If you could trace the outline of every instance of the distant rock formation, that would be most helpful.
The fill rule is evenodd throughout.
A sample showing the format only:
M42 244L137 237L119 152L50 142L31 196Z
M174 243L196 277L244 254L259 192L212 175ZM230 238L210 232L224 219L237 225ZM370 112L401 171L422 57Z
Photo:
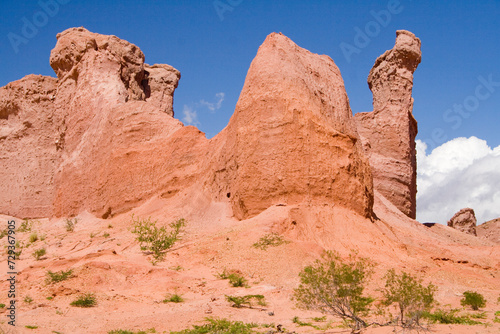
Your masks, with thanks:
M475 215L474 210L470 208L464 208L457 212L447 223L447 225L453 228L461 231L475 236L477 235L476 230L476 223L477 221Z
M342 207L364 217L372 217L374 196L372 169L378 190L408 215L413 215L415 191L414 183L415 161L414 142L416 123L411 114L412 74L420 59L420 41L409 32L399 31L395 48L379 57L368 78L374 97L374 112L353 117L340 71L329 56L314 54L298 46L282 34L272 33L264 41L250 67L234 113L226 128L210 141L194 126L185 126L173 117L173 95L181 74L169 65L147 65L139 47L116 37L92 33L83 28L72 28L58 34L56 47L51 52L50 63L58 78L29 76L0 88L0 113L1 177L0 212L20 217L71 216L86 210L105 218L130 209L153 196L169 197L191 186L196 187L202 195L215 201L230 201L235 217L245 219L256 215L274 204L299 204Z
M496 219L491 220L477 226L476 227L476 232L478 237L500 244L500 218L496 218Z
M413 74L421 60L420 40L411 32L399 30L396 35L395 47L378 57L368 77L368 84L373 94L373 111L355 114L355 118L364 149L368 156L373 173L374 188L393 203L400 210L411 218L416 219L416 153L415 138L417 134L417 123L412 113L413 107L412 89L413 85Z

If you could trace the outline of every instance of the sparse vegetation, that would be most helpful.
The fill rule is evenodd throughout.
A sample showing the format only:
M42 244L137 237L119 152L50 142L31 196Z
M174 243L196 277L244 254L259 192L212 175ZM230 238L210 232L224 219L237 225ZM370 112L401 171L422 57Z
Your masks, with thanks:
M72 219L68 218L65 222L66 223L65 226L67 232L73 232L77 223L78 223L78 219L76 218Z
M95 296L91 293L87 293L78 297L77 299L70 303L71 306L87 308L89 307L93 307L97 305L97 300Z
M6 228L0 231L0 239L1 239L6 236L8 235L8 228Z
M399 275L396 274L394 270L389 270L385 277L386 279L385 289L383 291L384 299L383 304L387 306L396 303L399 310L399 317L394 320L395 323L399 323L402 327L411 328L411 327L420 326L420 319L424 311L429 311L434 302L434 294L436 290L435 286L431 284L424 286L422 281L411 275L404 272Z
M28 219L24 219L20 226L17 230L19 232L30 232L33 226L33 221Z
M477 292L471 291L466 291L463 293L463 297L460 302L462 306L470 306L473 310L477 310L486 306L486 301L484 297L485 296L483 296Z
M34 300L29 296L25 296L24 300L23 301L28 304L31 304Z
M243 287L247 286L247 281L244 277L234 273L228 276L229 282L230 285L234 287Z
M256 301L258 305L263 306L267 306L264 295L256 295L234 296L230 296L226 295L226 300L231 303L232 303L232 307L240 308L244 306L246 306L250 308L252 308L252 301Z
M341 317L342 319L352 321L348 324L354 332L368 326L367 322L362 318L369 310L369 305L373 302L373 298L363 296L366 281L371 272L371 266L366 259L358 259L354 256L350 257L349 261L344 261L338 256L328 252L322 261L317 260L314 265L308 266L300 273L301 284L295 290L294 297L299 307L311 310L315 310Z
M164 258L164 252L172 247L179 239L179 235L185 225L185 220L181 218L170 224L171 231L167 231L166 227L157 227L157 221L152 222L150 217L146 219L135 219L132 215L133 223L133 228L132 233L138 234L137 239L140 243L141 249L151 251L154 259L153 263L160 261Z
M247 282L247 281L243 276L236 272L228 273L225 268L222 273L218 273L216 276L221 279L227 279L229 280L229 284L234 287L248 287Z
M6 305L2 303L0 303L0 308L5 308Z
M103 235L103 237L107 238L111 235L110 234L105 232Z
M429 320L434 323L449 324L454 324L475 325L482 324L484 323L471 319L470 315L456 315L460 311L457 309L452 309L448 311L439 309L434 312L424 311L421 317Z
M32 329L37 329L38 327L39 326L30 325L26 325L25 328Z
M276 247L283 244L288 243L288 241L284 240L283 237L276 233L270 233L272 234L267 234L260 238L259 241L253 244L253 247L258 248L264 250L271 246Z
M73 270L71 269L66 271L62 270L57 272L53 272L49 270L47 273L47 277L48 276L46 280L47 284L60 282L65 280L69 279L72 275Z
M184 300L181 295L175 294L171 294L173 295L167 295L165 299L161 302L165 303L169 303L171 302L175 303L179 303L184 302Z
M29 237L29 243L33 243L37 241L38 239L38 234L36 232L32 232Z
M37 261L41 259L45 254L46 256L46 250L45 248L42 248L38 249L33 252L33 256Z
M251 329L259 327L256 323L244 323L240 321L233 321L225 319L206 318L206 324L202 325L193 325L193 329L188 329L178 332L172 332L169 334L210 334L215 333L226 334L251 334L256 333Z

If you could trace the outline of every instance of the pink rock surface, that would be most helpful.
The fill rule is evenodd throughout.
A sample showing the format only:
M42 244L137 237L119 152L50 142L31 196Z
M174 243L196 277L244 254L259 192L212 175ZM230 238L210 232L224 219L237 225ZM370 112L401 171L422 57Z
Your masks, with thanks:
M412 91L413 83L413 74L421 59L420 40L411 33L400 29L397 33L395 47L378 57L368 77L368 84L373 94L373 112L356 113L355 117L363 144L364 149L368 156L373 173L374 188L387 198L406 215L412 218L416 218L416 155L415 138L417 134L417 123L412 113L413 105Z
M474 210L470 208L463 208L456 213L446 224L451 227L461 231L475 236L477 235L476 230L476 225L477 221L475 215Z

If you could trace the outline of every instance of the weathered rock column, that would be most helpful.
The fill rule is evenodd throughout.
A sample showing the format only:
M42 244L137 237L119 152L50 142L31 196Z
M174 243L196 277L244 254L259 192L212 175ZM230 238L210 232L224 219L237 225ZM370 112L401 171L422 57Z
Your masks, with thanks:
M374 178L374 188L389 200L404 213L411 218L416 218L416 155L415 138L417 134L417 123L412 113L413 107L412 89L413 83L413 74L421 60L420 40L411 32L400 30L397 33L395 47L378 57L368 77L368 84L373 94L373 112L357 113L355 117L365 151L368 155Z

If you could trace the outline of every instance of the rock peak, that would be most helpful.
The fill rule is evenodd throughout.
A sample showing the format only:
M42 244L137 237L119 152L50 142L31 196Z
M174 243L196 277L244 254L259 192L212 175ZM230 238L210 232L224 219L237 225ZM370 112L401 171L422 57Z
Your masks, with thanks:
M456 213L447 223L447 225L453 228L461 231L475 236L477 235L476 230L476 225L477 221L474 210L471 208L463 208Z
M413 74L421 60L420 40L413 33L403 30L397 30L395 46L378 57L368 76L368 84L373 94L373 112L357 113L355 117L364 148L369 158L374 176L374 187L404 213L411 218L416 218L416 155L415 138L418 132L417 123L412 114L413 106L412 90L413 84Z

